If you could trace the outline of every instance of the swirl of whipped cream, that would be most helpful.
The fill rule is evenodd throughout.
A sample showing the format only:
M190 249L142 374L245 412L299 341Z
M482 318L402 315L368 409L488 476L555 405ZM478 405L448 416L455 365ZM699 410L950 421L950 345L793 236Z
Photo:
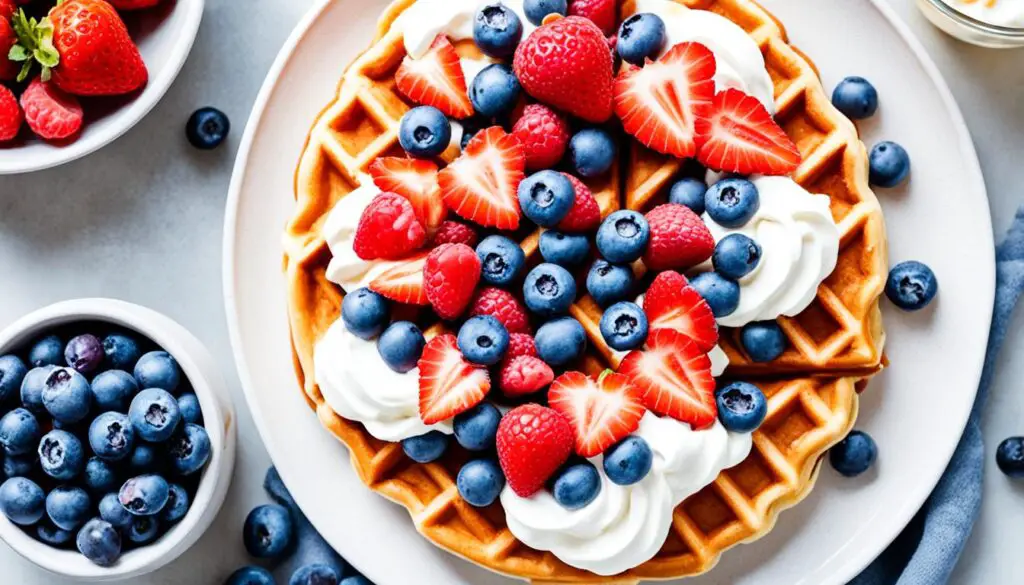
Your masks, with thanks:
M703 218L717 242L730 234L739 233L748 236L762 247L762 256L758 265L751 273L739 280L740 296L738 308L731 314L717 319L720 324L729 327L740 327L754 321L772 320L782 316L794 316L808 307L815 297L818 287L836 267L839 248L839 231L831 215L829 197L825 195L812 195L788 177L750 176L759 193L760 207L751 220L739 228L725 228L713 221L707 213Z
M532 548L549 551L565 563L601 575L614 575L652 559L668 537L674 508L686 498L712 482L721 470L734 466L746 458L752 446L751 434L730 433L719 423L705 430L694 431L688 424L646 413L636 434L647 441L654 453L652 469L644 479L630 486L620 486L611 482L603 471L601 455L592 459L601 477L601 489L596 499L585 507L574 511L563 508L548 491L542 491L529 498L518 497L507 485L500 497L509 528L517 538Z
M403 374L391 370L379 356L375 342L361 339L347 330L342 320L338 319L314 348L315 378L328 405L341 417L362 423L370 434L382 441L396 442L435 430L448 434L453 434L451 420L433 425L424 425L419 414L419 372L417 367Z
M943 0L948 4L960 12L979 21L999 26L1012 27L1024 27L1024 3L1019 0Z
M755 42L742 28L723 16L704 10L694 10L671 0L636 0L636 13L655 13L665 22L667 41L663 52L680 43L688 41L702 43L715 54L717 69L714 79L718 91L729 88L738 89L756 98L763 103L770 113L774 113L774 85L766 69L763 56Z

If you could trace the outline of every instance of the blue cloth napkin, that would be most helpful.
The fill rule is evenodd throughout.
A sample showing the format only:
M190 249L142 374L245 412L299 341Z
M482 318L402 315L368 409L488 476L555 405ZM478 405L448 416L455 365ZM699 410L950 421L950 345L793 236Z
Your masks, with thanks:
M940 585L947 582L971 533L980 509L984 460L984 448L979 419L986 403L997 357L1003 342L1015 307L1024 289L1024 206L1017 213L1006 238L996 249L997 279L994 312L987 353L976 399L963 436L943 476L921 510L904 531L882 555L849 584L851 585Z

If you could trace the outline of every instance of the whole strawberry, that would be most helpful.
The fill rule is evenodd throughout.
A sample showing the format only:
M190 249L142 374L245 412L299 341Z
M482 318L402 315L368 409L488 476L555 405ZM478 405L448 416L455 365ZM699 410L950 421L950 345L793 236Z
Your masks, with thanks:
M17 99L11 90L0 84L0 142L4 142L12 140L18 135L23 121L23 115Z
M531 104L526 106L521 116L514 126L512 133L522 143L526 158L526 169L532 171L554 167L562 158L570 140L570 130L568 122L563 116L543 104Z
M6 0L0 0L0 81L10 81L16 78L21 67L18 63L9 59L8 55L12 47L18 43L17 36L8 19L2 14L5 9L3 3Z
M527 404L509 411L499 424L496 441L499 462L506 476L509 487L520 497L529 497L543 489L545 484L569 457L574 448L575 440L571 426L564 416L555 410L535 404Z
M14 15L16 11L16 5L14 0L0 0L0 20L10 20Z
M108 0L118 11L127 11L144 9L153 7L160 3L161 0Z
M612 116L613 60L603 32L588 19L570 16L540 27L518 46L513 63L515 73L525 91L538 100L589 122L600 123Z
M658 271L672 269L687 269L697 265L710 258L714 251L715 242L706 225L697 214L684 205L668 203L656 207L645 215L650 228L650 240L643 261L649 269Z

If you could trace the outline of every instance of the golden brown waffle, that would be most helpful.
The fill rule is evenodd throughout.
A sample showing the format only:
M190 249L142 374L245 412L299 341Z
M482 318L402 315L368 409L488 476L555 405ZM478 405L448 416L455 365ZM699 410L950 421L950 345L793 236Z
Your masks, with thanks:
M360 185L371 162L379 156L402 155L397 139L398 121L411 105L396 92L393 75L405 54L401 35L390 26L415 0L396 0L382 14L373 45L350 66L340 82L337 98L316 119L296 174L296 207L284 238L292 342L298 380L322 424L349 447L354 468L368 486L408 509L417 529L435 544L494 571L544 583L628 583L698 574L713 567L723 550L767 533L780 511L803 499L813 485L821 454L849 432L857 412L856 383L879 368L883 338L877 304L884 276L885 240L880 210L866 183L866 154L851 123L831 107L809 62L787 44L782 25L750 0L684 1L692 7L717 11L746 29L761 47L776 87L779 121L806 158L794 178L813 192L831 194L833 213L843 235L838 269L824 284L815 304L803 314L782 324L793 345L782 358L768 365L750 364L727 333L722 340L738 375L771 377L759 383L769 399L769 416L755 435L752 455L676 508L671 534L655 558L622 575L607 579L567 566L550 553L531 550L509 533L499 504L480 510L461 501L454 480L465 456L455 449L438 462L424 465L410 462L397 444L376 440L358 424L338 417L325 402L313 376L313 347L339 315L342 291L324 276L331 255L320 231L333 204ZM642 210L663 199L666 184L681 170L675 162L633 145L606 179L590 184L605 215L623 205ZM571 311L584 324L593 343L583 367L592 372L617 363L597 329L601 309L584 296ZM521 245L530 257L536 257L537 233L524 236ZM467 42L456 46L461 54L476 50ZM630 0L623 1L623 13L631 11ZM441 158L448 160L457 153L447 151Z

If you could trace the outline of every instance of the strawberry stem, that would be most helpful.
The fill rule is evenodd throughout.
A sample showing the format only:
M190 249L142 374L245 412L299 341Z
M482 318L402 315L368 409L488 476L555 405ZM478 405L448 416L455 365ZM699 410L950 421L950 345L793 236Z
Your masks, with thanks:
M38 22L35 17L30 18L25 14L24 9L19 9L11 20L18 43L11 47L8 58L23 65L17 77L17 81L21 82L27 79L36 62L41 65L41 78L44 82L49 81L52 68L56 67L60 61L60 55L53 43L54 28L51 21L47 17Z
M598 381L599 386L607 376L616 372L610 369L605 369L599 376L597 381Z

